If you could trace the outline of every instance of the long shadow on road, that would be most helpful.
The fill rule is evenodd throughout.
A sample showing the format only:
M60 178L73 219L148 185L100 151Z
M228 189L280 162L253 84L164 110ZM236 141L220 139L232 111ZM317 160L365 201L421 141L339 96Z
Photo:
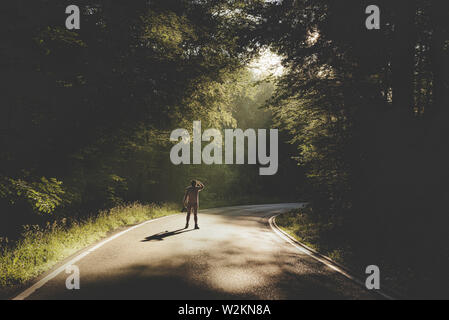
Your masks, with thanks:
M170 237L176 235L177 235L188 232L193 231L193 229L187 230L189 229L182 228L184 229L180 229L173 231L167 231L155 234L151 236L146 237L145 239L140 242L144 242L155 241L160 241L164 240L164 238Z

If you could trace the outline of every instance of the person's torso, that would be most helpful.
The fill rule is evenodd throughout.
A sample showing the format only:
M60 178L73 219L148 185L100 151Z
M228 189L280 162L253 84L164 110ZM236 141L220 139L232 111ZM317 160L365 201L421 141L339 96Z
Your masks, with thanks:
M187 190L188 203L193 204L198 203L199 201L199 188L195 187L189 187Z

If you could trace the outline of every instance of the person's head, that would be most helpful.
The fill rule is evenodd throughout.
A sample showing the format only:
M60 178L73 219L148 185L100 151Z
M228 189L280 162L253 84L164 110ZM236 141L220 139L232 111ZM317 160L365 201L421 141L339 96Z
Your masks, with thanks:
M194 187L195 187L197 183L196 180L192 180L191 182L191 186Z

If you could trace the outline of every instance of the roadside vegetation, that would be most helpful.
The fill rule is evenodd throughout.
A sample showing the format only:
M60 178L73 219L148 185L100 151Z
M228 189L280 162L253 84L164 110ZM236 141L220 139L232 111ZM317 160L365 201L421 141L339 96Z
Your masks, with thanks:
M347 262L350 250L347 244L343 243L340 239L346 239L339 234L339 225L338 221L323 221L318 218L313 216L311 208L305 208L303 209L293 210L287 213L281 215L276 218L276 223L280 228L288 233L302 243L327 256L336 262L343 263Z
M7 287L25 282L48 270L57 263L84 248L103 238L109 233L119 228L133 225L148 220L180 212L178 206L171 204L158 205L133 203L128 205L124 205L100 212L96 215L80 221L64 219L50 223L43 227L36 225L26 225L19 241L10 243L7 239L0 239L0 287Z
M449 268L444 255L435 255L433 251L424 248L433 246L432 239L419 237L413 245L405 246L403 241L392 241L388 243L383 239L359 228L354 228L354 224L337 216L329 217L320 216L313 207L301 208L279 215L276 219L276 225L300 242L337 262L349 269L356 275L362 279L366 277L365 271L366 267L373 264L379 266L381 273L381 289L392 291L400 297L418 298L424 295L429 296L442 295L434 290L443 290L444 284L436 282L434 272L440 272L441 268ZM439 261L432 268L428 268L428 261Z

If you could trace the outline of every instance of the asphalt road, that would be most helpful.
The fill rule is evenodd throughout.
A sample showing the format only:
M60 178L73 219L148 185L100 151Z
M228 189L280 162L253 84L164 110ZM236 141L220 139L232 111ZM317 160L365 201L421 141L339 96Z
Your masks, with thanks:
M276 214L298 206L298 204L244 206L202 210L199 215L200 230L182 229L185 224L185 215L170 216L139 227L116 238L90 253L76 263L80 271L80 290L67 290L65 285L67 274L62 272L30 295L27 299L180 299L184 300L205 299L374 299L378 297L330 268L301 252L272 231L268 223L268 218Z

